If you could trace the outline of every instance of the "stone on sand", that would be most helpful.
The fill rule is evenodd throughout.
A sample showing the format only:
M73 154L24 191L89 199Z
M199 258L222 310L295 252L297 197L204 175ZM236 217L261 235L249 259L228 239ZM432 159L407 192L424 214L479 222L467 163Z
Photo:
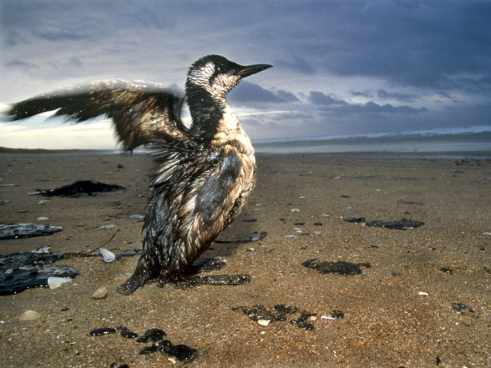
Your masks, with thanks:
M108 291L106 287L102 286L96 290L95 291L92 295L92 298L97 300L104 299L107 297L108 293Z
M38 319L42 316L37 312L33 310L26 310L26 311L22 313L19 317L19 320L22 321L30 321Z

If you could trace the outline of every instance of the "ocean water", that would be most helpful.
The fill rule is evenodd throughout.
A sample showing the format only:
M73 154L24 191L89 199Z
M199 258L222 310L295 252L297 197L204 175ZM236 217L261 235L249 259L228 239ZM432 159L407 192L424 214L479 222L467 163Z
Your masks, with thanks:
M397 153L406 155L439 157L446 158L464 157L475 158L491 158L491 132L480 132L476 133L438 134L410 134L367 136L329 138L257 142L254 145L258 153L276 153L280 154L293 153L383 153Z

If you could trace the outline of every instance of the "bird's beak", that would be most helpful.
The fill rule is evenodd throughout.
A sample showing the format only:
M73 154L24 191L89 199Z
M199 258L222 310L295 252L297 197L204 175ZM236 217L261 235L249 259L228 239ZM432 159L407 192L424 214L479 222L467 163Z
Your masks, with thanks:
M237 74L242 78L252 75L272 67L272 65L266 64L257 64L253 65L250 65L241 67L241 68Z

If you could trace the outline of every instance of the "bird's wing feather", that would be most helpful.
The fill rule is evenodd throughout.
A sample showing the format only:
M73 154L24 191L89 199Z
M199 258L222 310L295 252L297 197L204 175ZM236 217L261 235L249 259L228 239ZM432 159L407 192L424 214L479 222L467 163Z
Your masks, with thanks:
M180 116L184 98L177 93L163 88L158 84L151 84L140 82L110 81L93 82L87 86L82 86L75 89L62 91L31 98L14 104L6 114L13 120L23 119L48 111L57 110L54 116L66 116L69 121L81 122L102 115L112 118L116 132L125 149L130 149L149 142L155 138L170 140L187 140L192 138L182 123Z

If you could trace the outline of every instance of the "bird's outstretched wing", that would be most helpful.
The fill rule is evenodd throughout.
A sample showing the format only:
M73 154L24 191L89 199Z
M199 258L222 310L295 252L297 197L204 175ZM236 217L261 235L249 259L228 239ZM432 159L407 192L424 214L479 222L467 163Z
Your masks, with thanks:
M53 116L66 116L69 121L81 122L102 115L112 118L119 141L123 144L124 149L132 149L156 139L184 141L189 140L191 136L180 118L184 98L177 93L168 89L164 89L161 85L141 82L111 81L100 81L76 88L34 97L14 104L7 112L7 116L12 120L24 119L48 111L57 110Z

